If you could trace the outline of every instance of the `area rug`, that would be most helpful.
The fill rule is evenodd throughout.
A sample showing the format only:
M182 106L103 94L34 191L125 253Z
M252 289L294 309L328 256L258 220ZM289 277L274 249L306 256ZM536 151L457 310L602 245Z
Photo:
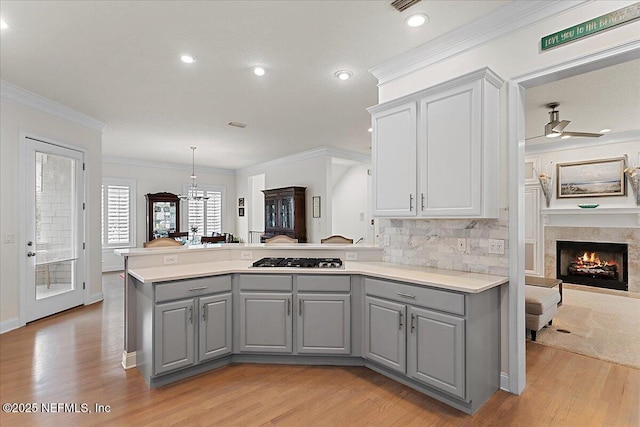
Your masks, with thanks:
M547 326L538 332L536 342L628 366L640 369L640 299L569 289L563 289L563 303L558 309L558 314L554 317L552 326Z

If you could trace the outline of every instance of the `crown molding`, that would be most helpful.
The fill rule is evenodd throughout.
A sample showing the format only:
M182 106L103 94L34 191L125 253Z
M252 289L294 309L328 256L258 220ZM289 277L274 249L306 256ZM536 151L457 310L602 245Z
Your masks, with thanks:
M186 170L191 171L192 167L192 164L185 164L165 162L160 162L110 156L102 156L102 162L104 163L140 167L145 167L161 169L178 170ZM198 166L197 171L199 173L204 173L224 175L235 175L235 171L231 169L217 168Z
M52 115L57 117L86 127L101 132L105 132L106 124L92 117L50 99L19 87L4 80L0 80L0 94L2 98L5 98Z
M322 147L298 153L269 161L246 167L237 169L236 172L237 175L259 172L267 168L280 167L293 163L305 160L324 157L332 157L360 162L363 163L371 163L371 156L351 151L333 147Z
M576 149L580 149L614 144L640 141L640 130L634 130L632 131L621 132L605 135L598 138L572 138L569 142L566 140L547 142L543 142L535 144L525 145L525 154L527 155L544 153Z
M496 39L510 34L549 18L575 8L590 0L574 0L570 1L546 0L544 1L513 1L478 19L414 48L383 63L368 70L379 80L379 85L387 83L425 67L463 53Z

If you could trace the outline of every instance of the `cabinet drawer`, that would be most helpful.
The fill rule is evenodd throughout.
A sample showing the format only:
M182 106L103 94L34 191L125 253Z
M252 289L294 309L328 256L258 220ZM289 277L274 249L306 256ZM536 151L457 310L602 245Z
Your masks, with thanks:
M318 275L299 275L297 278L297 286L298 292L312 292L316 291L323 292L350 292L351 288L350 283L350 276Z
M227 275L225 276L207 277L167 282L155 285L155 301L160 302L202 295L223 292L231 290L231 276Z
M447 291L410 285L375 279L365 278L365 290L367 295L375 296L404 302L411 304L459 315L465 315L465 308L464 295Z
M292 276L288 275L264 275L257 274L253 275L240 275L240 291L292 291L293 289Z

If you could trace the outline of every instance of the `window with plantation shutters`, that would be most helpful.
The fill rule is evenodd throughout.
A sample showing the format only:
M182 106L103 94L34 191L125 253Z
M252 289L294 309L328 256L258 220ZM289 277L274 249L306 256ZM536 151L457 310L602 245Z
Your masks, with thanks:
M213 233L223 233L223 211L224 187L216 186L198 185L197 195L207 197L208 199L188 201L188 212L186 216L188 222L183 230L189 230L191 238L193 234L192 229L197 228L195 234L198 238L204 236L212 236ZM189 187L190 186L186 185L184 194L188 193Z
M134 236L135 200L135 181L111 178L103 178L102 191L102 247L128 247L135 246Z

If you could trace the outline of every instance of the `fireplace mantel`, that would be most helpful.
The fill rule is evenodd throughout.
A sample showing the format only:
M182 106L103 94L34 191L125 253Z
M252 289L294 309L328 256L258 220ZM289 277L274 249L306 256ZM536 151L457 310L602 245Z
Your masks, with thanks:
M640 228L640 208L616 208L598 207L585 209L579 208L551 208L541 209L542 223L546 226L581 227L629 228Z

